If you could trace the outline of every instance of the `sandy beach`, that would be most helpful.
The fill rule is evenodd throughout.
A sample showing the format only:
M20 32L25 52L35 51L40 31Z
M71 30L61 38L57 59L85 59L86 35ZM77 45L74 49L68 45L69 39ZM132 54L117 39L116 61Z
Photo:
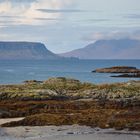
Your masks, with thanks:
M46 126L38 127L40 126L34 127L14 127L0 128L0 140L45 140L43 139L50 140L92 140L139 140L140 138L140 133L135 131L131 132L127 131L128 130L117 131L113 129L105 129L86 127L88 126L71 125L73 126ZM12 119L0 119L0 122L1 124L7 122L19 120L24 119L22 118L16 118Z
M105 129L105 130L97 128L95 129L89 127L83 126L74 125L72 126L54 126L36 127L23 127L5 128L1 128L0 131L0 140L41 140L45 139L50 140L88 140L126 140L139 140L140 138L140 133L136 132L118 131L116 131L112 129Z

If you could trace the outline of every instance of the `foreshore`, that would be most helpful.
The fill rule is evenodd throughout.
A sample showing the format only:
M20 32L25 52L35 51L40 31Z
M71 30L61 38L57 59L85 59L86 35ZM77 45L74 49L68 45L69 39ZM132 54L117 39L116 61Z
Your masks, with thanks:
M91 140L131 140L139 140L140 138L140 133L136 131L130 132L129 132L126 130L117 131L113 129L104 129L87 127L87 126L72 125L70 126L41 126L31 127L27 126L8 128L0 128L0 140L41 140L45 139L50 140Z
M62 77L57 78L52 78L45 81L39 81L33 80L29 81L25 81L25 83L17 85L0 85L0 122L1 128L0 135L4 140L13 139L21 139L27 138L27 140L34 139L39 139L39 137L43 137L49 139L57 140L62 139L66 139L66 136L69 136L68 139L79 139L83 138L89 140L95 137L95 140L101 139L112 139L115 135L119 136L115 140L125 140L125 136L127 140L135 140L139 139L140 129L140 81L131 81L124 83L105 84L101 84L97 85L89 83L81 83L80 81L73 79L69 79ZM133 139L130 134L134 135ZM52 135L50 136L50 130Z

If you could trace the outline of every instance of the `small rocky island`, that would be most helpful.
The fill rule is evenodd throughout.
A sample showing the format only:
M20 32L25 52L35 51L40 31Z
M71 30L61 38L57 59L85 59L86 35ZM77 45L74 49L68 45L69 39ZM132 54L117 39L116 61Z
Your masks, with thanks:
M107 128L124 129L135 130L140 131L140 81L132 81L124 83L105 84L101 84L97 85L89 83L83 83L78 80L61 77L56 78L51 78L45 81L39 81L33 80L25 81L25 83L16 85L0 85L0 118L12 118L23 117L23 119L18 121L9 122L1 125L3 127L28 126L40 126L57 125L55 126L64 125L71 125L76 124L89 126L94 127Z
M134 73L132 74L126 74L114 75L110 77L116 77L129 78L140 78L140 73Z
M140 78L140 69L135 68L137 67L123 66L114 66L116 67L103 68L97 69L91 72L104 73L113 73L120 74L121 72L121 75L116 75L110 77L118 77L129 78L127 77L132 78Z

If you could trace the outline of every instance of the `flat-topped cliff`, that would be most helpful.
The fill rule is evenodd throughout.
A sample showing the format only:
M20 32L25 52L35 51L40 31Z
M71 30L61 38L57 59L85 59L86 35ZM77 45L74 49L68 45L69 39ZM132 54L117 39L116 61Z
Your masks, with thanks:
M53 53L46 48L44 44L36 42L0 42L0 60L33 60L50 59L57 59L62 58L57 55Z

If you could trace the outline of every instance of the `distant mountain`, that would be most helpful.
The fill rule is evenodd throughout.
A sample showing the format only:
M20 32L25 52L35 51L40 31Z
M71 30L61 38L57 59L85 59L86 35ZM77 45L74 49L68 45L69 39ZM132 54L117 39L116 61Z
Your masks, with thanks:
M0 60L33 60L50 59L61 59L61 57L53 53L46 48L44 44L40 43L28 42L0 42Z
M70 52L59 54L60 56L69 57L76 57L80 59L140 59L140 42L139 40L125 39L121 39L117 40L113 39L111 40L101 40L97 41L94 43L90 44L87 46L86 47L75 50L74 50Z

